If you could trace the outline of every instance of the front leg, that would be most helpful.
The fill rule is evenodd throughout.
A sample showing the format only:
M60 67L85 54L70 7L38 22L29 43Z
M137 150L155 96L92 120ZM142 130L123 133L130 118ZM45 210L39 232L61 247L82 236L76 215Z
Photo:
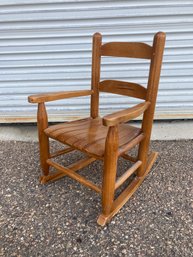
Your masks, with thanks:
M108 134L106 140L105 146L104 165L103 177L102 194L102 213L99 217L97 221L98 224L104 226L108 221L109 216L112 211L113 202L114 202L115 185L117 168L118 150L118 143L119 145L118 139L119 141L118 134L118 128L117 126L113 126L109 128Z
M47 176L49 173L49 166L46 161L49 159L49 140L48 136L44 133L44 131L48 126L48 121L46 109L44 103L39 103L38 106L37 120L38 124L38 131L39 141L40 157L40 161L43 174L43 177L41 177L41 181L45 180L44 179L44 176Z

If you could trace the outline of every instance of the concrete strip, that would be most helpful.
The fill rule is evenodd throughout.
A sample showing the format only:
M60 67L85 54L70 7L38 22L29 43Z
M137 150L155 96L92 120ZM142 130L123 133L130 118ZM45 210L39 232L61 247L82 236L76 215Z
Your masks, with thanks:
M193 120L188 120L186 121L158 121L154 122L152 137L153 140L172 140L189 139L193 139ZM0 140L5 141L11 140L22 141L26 141L24 142L30 141L34 142L38 140L37 131L37 127L33 125L34 126L27 125L23 124L25 125L0 125ZM133 124L139 126L139 122L136 122Z

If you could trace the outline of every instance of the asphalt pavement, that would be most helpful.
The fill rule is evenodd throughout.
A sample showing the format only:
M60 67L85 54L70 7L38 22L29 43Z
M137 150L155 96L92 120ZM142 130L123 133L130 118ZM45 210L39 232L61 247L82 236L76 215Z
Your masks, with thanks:
M160 153L158 158L151 171L139 189L107 226L103 228L97 225L96 221L101 209L100 198L98 194L69 178L65 177L53 183L42 186L39 182L40 169L38 153L38 144L34 142L0 141L0 168L1 172L0 187L0 256L11 257L15 256L20 257L49 257L56 256L61 257L65 256L70 257L109 257L127 256L136 257L150 256L161 257L189 257L193 256L193 140L180 140L178 141L153 141L151 148ZM101 180L102 163L98 161L79 172L96 183ZM65 166L81 158L80 152L69 153L65 158L58 158ZM120 174L130 166L127 161L120 159L119 164L119 170Z

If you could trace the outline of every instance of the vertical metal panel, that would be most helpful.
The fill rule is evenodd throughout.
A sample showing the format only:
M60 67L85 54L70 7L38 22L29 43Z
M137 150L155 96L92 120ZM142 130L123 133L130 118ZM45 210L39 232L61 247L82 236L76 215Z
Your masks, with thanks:
M115 1L91 0L68 1L62 0L0 0L0 122L17 122L34 121L36 114L36 106L27 103L27 96L35 93L67 90L86 89L90 88L91 60L91 35L97 31L103 33L103 41L143 41L151 44L153 35L156 31L164 31L168 34L157 106L156 118L162 119L171 118L193 118L193 0L182 1L176 0L157 1L151 0L140 1L128 0ZM121 58L103 58L102 73L102 78L109 78L126 80L140 83L146 85L148 73L148 67L145 60L132 60ZM51 120L64 120L88 115L89 103L89 97L70 99L48 103L48 109ZM102 114L130 106L135 101L129 98L112 95L102 94L100 101Z

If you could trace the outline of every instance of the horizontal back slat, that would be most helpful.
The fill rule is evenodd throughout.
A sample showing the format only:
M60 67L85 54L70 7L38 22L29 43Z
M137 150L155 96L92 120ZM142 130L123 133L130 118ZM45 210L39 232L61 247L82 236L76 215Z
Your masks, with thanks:
M113 80L104 80L99 83L99 91L104 92L123 95L137 98L146 100L146 95L147 89L142 86L136 83L132 83L128 82Z
M137 58L147 59L151 59L152 55L152 47L149 45L144 43L132 42L111 42L109 43L103 44L101 48L101 55L104 56L124 57Z

